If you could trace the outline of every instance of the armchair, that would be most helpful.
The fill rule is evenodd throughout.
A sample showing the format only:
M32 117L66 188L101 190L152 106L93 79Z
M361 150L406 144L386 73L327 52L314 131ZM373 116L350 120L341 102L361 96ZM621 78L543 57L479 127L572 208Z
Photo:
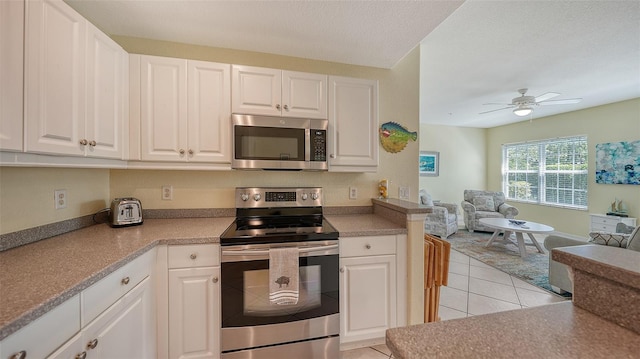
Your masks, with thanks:
M519 212L517 208L505 203L505 196L503 192L484 191L476 190L464 190L464 199L461 204L463 210L465 226L469 232L477 231L492 232L496 230L484 226L480 224L479 219L484 218L515 218Z
M458 205L449 203L437 202L434 203L429 194L424 190L419 190L421 204L433 206L433 212L428 214L427 215L424 224L425 233L438 236L444 239L452 234L457 232L458 228Z

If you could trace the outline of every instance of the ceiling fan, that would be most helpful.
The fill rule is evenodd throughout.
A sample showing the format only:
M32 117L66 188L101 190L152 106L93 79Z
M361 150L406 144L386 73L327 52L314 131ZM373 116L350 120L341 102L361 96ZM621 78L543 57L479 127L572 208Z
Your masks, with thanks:
M546 105L550 105L573 104L578 103L583 99L579 98L556 100L551 100L551 99L560 95L559 93L552 92L548 92L538 96L527 96L526 93L528 89L524 88L517 91L522 95L512 99L511 104L501 103L486 103L482 105L506 105L506 107L479 113L482 114L513 108L513 113L518 116L526 116L532 113L534 106Z

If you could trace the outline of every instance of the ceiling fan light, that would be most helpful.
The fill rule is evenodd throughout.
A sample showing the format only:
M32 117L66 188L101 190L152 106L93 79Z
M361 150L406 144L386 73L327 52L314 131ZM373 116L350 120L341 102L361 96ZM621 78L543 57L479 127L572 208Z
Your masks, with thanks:
M531 107L525 106L520 106L513 110L513 113L518 116L523 117L528 115L532 113L533 109Z

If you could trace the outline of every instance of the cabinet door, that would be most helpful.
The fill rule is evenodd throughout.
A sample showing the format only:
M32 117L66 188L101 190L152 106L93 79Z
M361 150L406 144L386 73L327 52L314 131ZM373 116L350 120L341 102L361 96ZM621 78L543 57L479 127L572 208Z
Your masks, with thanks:
M126 295L103 313L86 327L83 331L83 337L87 347L87 359L96 358L151 358L155 357L154 347L155 329L151 318L153 298L151 291L151 279L147 278Z
M76 359L81 358L86 351L84 340L81 332L80 332L55 351L55 352L48 356L47 359Z
M327 119L327 76L325 75L288 71L283 71L282 76L282 116Z
M341 343L345 343L362 340L384 338L386 329L396 327L396 289L395 285L396 275L396 260L394 255L387 255L383 256L340 258L341 322Z
M125 114L125 76L126 62L128 58L127 53L114 41L92 25L88 23L87 34L87 109L85 138L88 142L87 149L87 154L94 157L123 158L123 134Z
M231 86L230 65L189 60L188 65L188 151L188 161L205 162L215 162L230 163L231 159L230 122L230 96Z
M24 1L0 1L0 150L6 150L21 151L23 142L22 138L23 118L23 69L24 19Z
M169 271L169 358L220 358L220 291L218 281L220 274L220 267L201 267L197 268L175 269Z
M232 113L281 116L281 94L282 74L282 70L244 66L233 65L232 70Z
M185 161L187 154L187 76L186 70L187 61L182 59L168 58L152 56L140 56L141 76L141 103L140 107L141 117L141 160L170 161Z
M25 55L25 145L27 152L37 152L73 155L84 155L86 149L79 143L85 133L85 64L86 20L61 0L34 0L26 2Z
M329 171L376 172L378 164L378 86L377 81L330 76L329 81L329 133L328 137Z

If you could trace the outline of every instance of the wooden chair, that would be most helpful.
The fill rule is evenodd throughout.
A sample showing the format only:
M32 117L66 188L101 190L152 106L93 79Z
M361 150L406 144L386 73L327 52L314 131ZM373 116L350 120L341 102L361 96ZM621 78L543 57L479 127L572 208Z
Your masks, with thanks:
M446 241L431 235L425 233L424 238L424 323L439 321L438 311L440 294L440 286L448 284L448 273L450 253L450 243Z

